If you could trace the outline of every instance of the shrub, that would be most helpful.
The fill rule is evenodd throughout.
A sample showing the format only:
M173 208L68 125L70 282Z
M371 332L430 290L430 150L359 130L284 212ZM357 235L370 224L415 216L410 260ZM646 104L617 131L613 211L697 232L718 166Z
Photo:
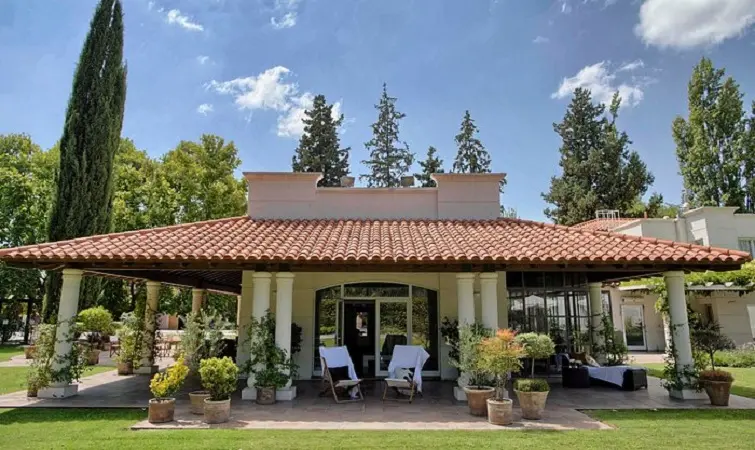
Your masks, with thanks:
M124 313L122 316L122 325L116 332L120 345L120 350L116 356L116 360L121 363L131 363L135 369L138 367L140 362L143 344L141 323L133 313Z
M496 377L496 399L501 400L506 398L506 384L510 372L522 369L520 359L524 353L522 346L515 341L516 333L509 329L501 329L496 332L495 336L484 338L479 345L479 360L478 367L481 370Z
M549 384L546 380L542 379L530 378L532 379L518 379L515 384L515 388L514 389L520 392L549 392L550 388Z
M700 372L699 380L704 381L732 382L734 379L731 373L725 371L719 370L705 370Z
M185 322L186 326L182 335L178 351L179 355L183 357L192 374L196 374L199 369L201 360L209 358L218 357L221 355L225 345L220 327L224 323L223 319L210 313L202 313L198 315L193 313L186 317Z
M92 332L106 334L110 333L112 330L113 319L111 313L102 306L97 306L99 307L89 308L81 311L78 316L78 322L80 322L82 327L82 331Z
M715 371L715 359L714 354L719 351L732 349L735 347L731 339L722 333L719 323L711 322L707 324L694 327L691 331L691 343L693 348L709 355L711 368Z
M181 387L188 374L189 370L184 361L183 358L179 358L174 365L170 367L163 373L159 373L155 374L150 383L150 389L153 396L158 399L169 398L174 396Z
M547 335L534 333L530 332L517 335L514 340L523 348L524 356L531 359L531 377L534 378L534 360L539 359L548 358L555 353L555 347L551 338Z
M490 337L493 331L479 324L472 325L465 325L459 330L458 359L451 359L451 364L458 369L461 373L469 376L469 385L474 385L479 387L490 384L490 373L480 367L480 344L484 338Z
M751 368L755 367L755 350L749 350L742 349L736 350L719 351L714 354L714 362L717 367Z
M230 399L231 394L236 390L237 384L238 368L229 357L222 358L210 358L201 361L199 371L203 388L209 392L211 401L218 401Z
M250 350L252 357L244 369L253 376L255 387L270 387L281 388L285 386L289 379L295 378L297 366L292 361L288 352L277 346L275 342L275 319L272 313L268 309L259 320L252 318L249 328L249 334Z

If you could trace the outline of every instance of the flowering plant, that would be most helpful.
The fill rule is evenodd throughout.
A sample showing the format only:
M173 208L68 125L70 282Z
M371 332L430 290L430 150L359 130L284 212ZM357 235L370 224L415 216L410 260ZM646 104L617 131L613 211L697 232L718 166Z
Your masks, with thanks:
M511 372L520 370L522 366L520 359L525 355L523 346L516 341L516 333L509 329L499 329L494 336L483 339L479 346L479 365L480 369L494 376L496 380L496 400L502 400L507 398L506 384Z
M189 369L182 358L179 358L174 365L170 367L163 373L157 373L152 379L150 383L150 389L153 396L157 399L163 399L172 397L180 388L189 372Z

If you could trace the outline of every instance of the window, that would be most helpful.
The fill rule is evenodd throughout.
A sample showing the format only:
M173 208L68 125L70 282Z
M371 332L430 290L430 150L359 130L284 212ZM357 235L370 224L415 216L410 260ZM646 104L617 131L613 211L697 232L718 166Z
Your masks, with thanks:
M740 238L739 241L739 249L743 251L747 252L754 256L755 256L755 238Z

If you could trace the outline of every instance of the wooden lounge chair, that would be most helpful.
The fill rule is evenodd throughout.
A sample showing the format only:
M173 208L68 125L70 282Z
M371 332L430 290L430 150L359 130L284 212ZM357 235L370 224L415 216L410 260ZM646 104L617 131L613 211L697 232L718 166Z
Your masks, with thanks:
M382 401L388 400L412 402L416 393L421 394L422 385L421 372L423 367L429 356L425 349L420 346L395 345L393 349L393 354L388 369L389 377L384 380L385 387L383 392ZM397 395L394 397L388 397L389 388L395 390Z
M346 347L320 347L320 356L322 371L323 386L320 395L323 396L332 393L334 399L336 403L345 403L365 401L361 390L361 384L362 380L357 377L353 363ZM340 367L345 376L335 379L330 371L336 372ZM346 400L342 397L348 397Z

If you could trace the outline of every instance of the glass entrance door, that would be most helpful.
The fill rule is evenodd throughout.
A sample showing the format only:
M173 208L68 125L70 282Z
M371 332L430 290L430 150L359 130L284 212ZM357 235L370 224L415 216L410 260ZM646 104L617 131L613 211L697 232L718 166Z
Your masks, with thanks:
M378 332L376 336L376 343L379 361L377 376L388 376L388 367L393 354L393 350L396 345L406 345L409 343L410 327L410 314L408 310L410 303L405 300L377 300L377 308Z
M643 305L622 305L621 308L624 331L625 341L629 350L647 350L644 322L644 310Z

